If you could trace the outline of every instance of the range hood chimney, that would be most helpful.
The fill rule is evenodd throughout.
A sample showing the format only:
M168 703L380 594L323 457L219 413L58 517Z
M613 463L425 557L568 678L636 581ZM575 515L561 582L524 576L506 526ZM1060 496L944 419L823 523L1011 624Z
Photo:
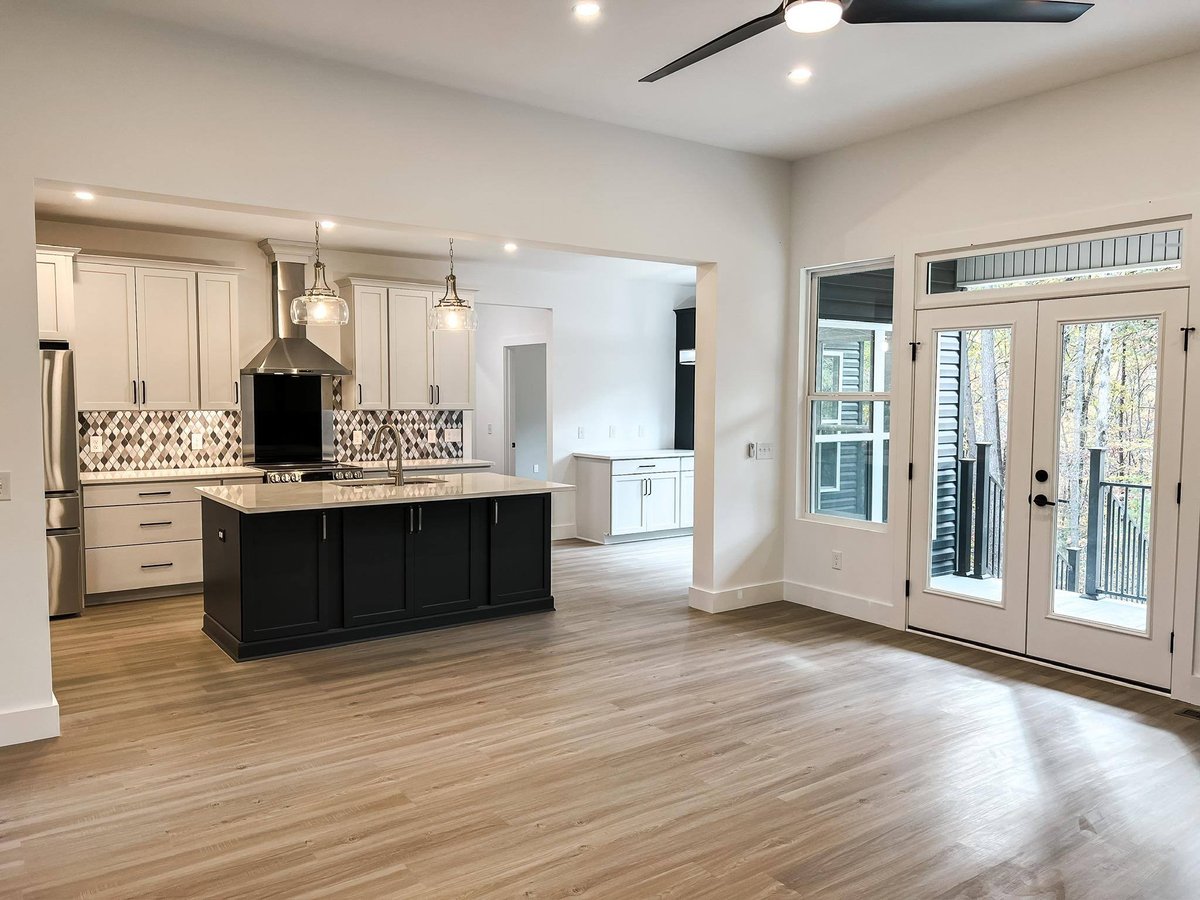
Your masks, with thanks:
M265 239L258 244L271 263L274 337L242 370L243 374L311 374L341 376L348 376L352 373L309 340L306 327L291 322L290 306L292 300L304 293L306 265L311 261L310 245L287 241Z

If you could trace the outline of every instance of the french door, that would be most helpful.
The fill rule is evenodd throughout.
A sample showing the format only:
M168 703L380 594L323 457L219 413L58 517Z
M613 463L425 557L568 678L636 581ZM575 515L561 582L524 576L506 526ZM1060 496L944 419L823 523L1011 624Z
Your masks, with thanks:
M1188 292L1178 289L918 311L913 442L913 499L909 623L913 627L1160 688L1169 688L1176 563Z

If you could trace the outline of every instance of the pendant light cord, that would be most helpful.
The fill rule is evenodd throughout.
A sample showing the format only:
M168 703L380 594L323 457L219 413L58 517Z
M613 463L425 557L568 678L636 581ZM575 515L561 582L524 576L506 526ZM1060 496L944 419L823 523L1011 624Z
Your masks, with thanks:
M454 275L454 240L451 236L449 240L449 251L450 271L450 275Z

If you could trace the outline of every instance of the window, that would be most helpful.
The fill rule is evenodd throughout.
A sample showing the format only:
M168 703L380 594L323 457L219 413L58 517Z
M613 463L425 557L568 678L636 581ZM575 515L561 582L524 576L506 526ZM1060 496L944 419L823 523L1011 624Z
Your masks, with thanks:
M806 405L809 430L809 513L867 522L886 523L887 505L894 271L890 265L829 270L813 275L811 313L814 329Z

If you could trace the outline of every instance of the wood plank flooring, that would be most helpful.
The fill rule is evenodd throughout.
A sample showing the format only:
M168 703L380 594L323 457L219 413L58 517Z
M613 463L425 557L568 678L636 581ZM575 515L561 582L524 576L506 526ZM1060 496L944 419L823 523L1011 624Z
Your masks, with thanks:
M62 739L0 750L0 897L280 897L921 898L1164 898L1200 896L1200 722L1175 715L1178 705L1162 698L782 603L713 617L687 609L688 540L603 547L571 543L555 549L557 612L236 665L201 635L197 597L100 608L53 626L56 691L64 712Z

